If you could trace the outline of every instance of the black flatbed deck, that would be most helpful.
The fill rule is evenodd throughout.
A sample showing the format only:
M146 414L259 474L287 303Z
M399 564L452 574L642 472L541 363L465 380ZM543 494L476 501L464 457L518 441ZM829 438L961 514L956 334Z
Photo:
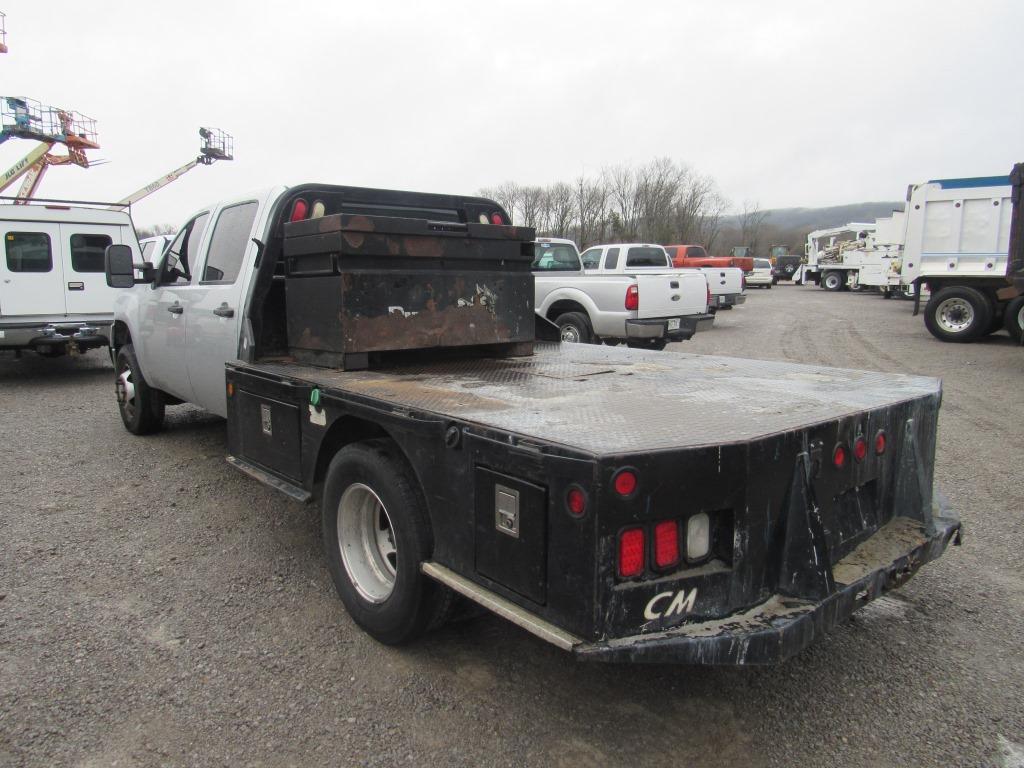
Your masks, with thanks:
M532 357L459 359L402 365L381 370L343 371L281 361L259 361L242 367L328 390L387 403L391 407L470 421L483 426L597 455L731 444L803 428L940 392L940 381L934 378L708 355L650 352L624 348L566 344L538 344Z

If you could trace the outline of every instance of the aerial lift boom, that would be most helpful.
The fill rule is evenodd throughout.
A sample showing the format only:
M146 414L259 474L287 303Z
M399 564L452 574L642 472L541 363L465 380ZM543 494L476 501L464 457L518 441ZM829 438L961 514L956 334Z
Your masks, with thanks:
M120 209L127 205L136 203L174 181L198 165L210 165L217 160L233 160L233 137L218 129L214 128L201 127L199 133L203 141L199 155L194 159L134 192L113 205L110 209Z
M5 97L0 100L0 143L12 138L32 139L41 143L0 177L0 192L22 176L26 176L18 195L19 203L34 195L47 168L53 165L75 164L84 167L90 166L85 151L99 147L96 138L95 121L76 112L52 107L45 107L38 102L20 97ZM56 155L49 151L57 144L63 144L67 149L67 155Z

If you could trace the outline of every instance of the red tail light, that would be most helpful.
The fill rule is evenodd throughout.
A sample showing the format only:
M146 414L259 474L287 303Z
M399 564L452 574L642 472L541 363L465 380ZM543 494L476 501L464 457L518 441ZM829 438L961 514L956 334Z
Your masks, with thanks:
M639 297L638 286L632 285L628 287L626 292L624 306L626 310L638 310L639 304Z
M875 451L878 456L884 453L886 448L886 435L884 431L879 431L875 438Z
M624 531L620 534L618 552L618 570L621 577L628 578L637 576L643 573L645 557L644 553L645 547L645 540L643 528L632 528Z
M496 212L491 214L491 220L492 224L497 225L503 225L504 221L502 216Z
M833 455L833 464L837 469L841 469L845 466L847 459L847 452L844 445L840 444L835 447Z
M566 496L566 504L570 514L576 517L582 517L586 510L586 495L583 490L577 487L571 487Z
M289 217L289 221L292 222L300 221L306 219L309 209L308 204L305 200L300 198L295 200Z
M853 450L855 459L859 462L863 461L868 452L866 440L862 437L858 437L855 441Z
M654 556L655 564L658 568L663 569L676 565L679 561L679 546L678 525L674 520L656 524L654 531Z
M638 482L636 474L632 470L624 469L618 472L615 476L613 482L615 490L620 496L627 497L633 494L637 488Z

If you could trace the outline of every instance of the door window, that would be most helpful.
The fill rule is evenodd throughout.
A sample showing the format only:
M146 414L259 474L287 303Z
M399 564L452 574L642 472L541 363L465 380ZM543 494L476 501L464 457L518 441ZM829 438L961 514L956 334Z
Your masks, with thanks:
M202 277L202 282L234 283L239 273L243 257L247 247L257 208L257 202L250 202L230 207L220 213L214 228Z
M617 248L610 248L607 253L604 268L608 270L616 269L619 257L620 249L616 247Z
M53 266L50 239L46 233L32 232L8 232L5 238L6 263L9 272L30 272L43 273L50 272Z
M110 236L99 234L73 234L70 239L71 260L73 271L80 273L104 273L104 258L105 248L113 243Z
M581 257L582 264L584 269L596 269L599 265L602 252L602 248L593 248L584 252Z
M188 223L179 233L167 250L167 257L164 262L160 280L160 284L167 285L185 285L192 282L192 269L198 257L199 248L205 227L209 218L209 213L203 213Z

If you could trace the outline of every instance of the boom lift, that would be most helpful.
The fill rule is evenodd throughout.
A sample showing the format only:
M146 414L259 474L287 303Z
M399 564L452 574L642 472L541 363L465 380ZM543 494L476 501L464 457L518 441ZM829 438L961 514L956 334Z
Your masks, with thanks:
M202 142L199 155L194 159L127 196L111 207L112 210L136 203L174 181L198 165L210 165L219 160L233 160L233 137L218 128L200 127L199 132Z
M17 202L23 202L34 195L47 168L53 165L75 164L81 167L90 167L85 150L98 148L95 120L73 111L42 105L36 101L19 97L1 97L0 102L0 144L13 137L34 140L40 143L0 176L0 193L24 175ZM50 151L56 144L63 144L67 149L67 155L56 155Z

